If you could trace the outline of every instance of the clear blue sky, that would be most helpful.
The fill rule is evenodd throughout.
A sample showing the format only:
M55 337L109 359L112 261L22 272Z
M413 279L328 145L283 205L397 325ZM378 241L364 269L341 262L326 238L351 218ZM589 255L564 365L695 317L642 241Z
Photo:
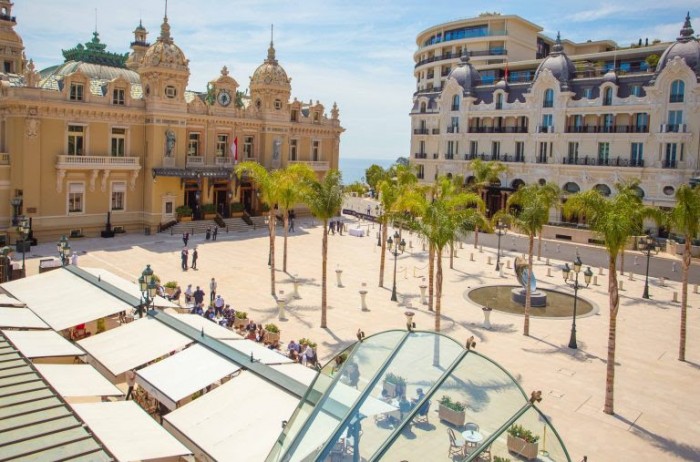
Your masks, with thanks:
M249 85L249 77L266 56L270 35L270 24L274 24L277 58L292 79L292 96L304 101L319 99L329 110L334 101L338 103L342 125L348 130L341 137L341 156L359 158L392 158L410 153L410 111L415 84L412 72L416 35L429 26L490 11L519 15L543 27L544 33L554 37L559 29L563 37L574 41L612 39L625 46L642 38L672 40L677 36L687 10L691 13L696 32L700 32L700 0L571 1L567 0L463 2L454 1L369 0L214 0L198 1L170 0L168 13L172 36L190 60L190 90L205 91L207 81L216 77L225 64L243 89ZM39 69L63 62L61 51L90 40L96 23L98 32L110 51L127 52L140 17L150 33L149 40L153 42L157 39L164 12L164 1L152 0L63 0L15 0L13 14L17 16L17 30L23 38L27 57L33 59Z

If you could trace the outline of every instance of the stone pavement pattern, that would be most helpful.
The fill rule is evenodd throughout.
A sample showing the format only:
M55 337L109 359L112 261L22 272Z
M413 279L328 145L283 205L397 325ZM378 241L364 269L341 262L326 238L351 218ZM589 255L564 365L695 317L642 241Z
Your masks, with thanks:
M674 291L681 291L677 281L661 287L655 278L651 285L652 300L642 300L643 274L630 281L625 275L618 324L616 384L616 417L603 414L603 407L608 325L607 269L596 285L580 291L579 295L598 305L599 313L577 320L579 350L568 349L571 319L551 320L531 319L531 337L522 336L523 317L492 312L492 330L483 329L481 309L463 296L467 289L488 284L516 284L512 270L505 270L503 279L486 260L495 257L495 249L474 250L471 237L458 252L451 271L448 258L443 258L444 286L442 332L461 341L474 334L478 351L495 360L512 373L526 391L543 390L544 400L539 406L549 416L568 447L572 460L607 461L625 460L646 461L700 460L700 400L697 395L700 367L700 296L689 289L687 363L677 361L680 304L671 302ZM434 317L420 302L420 283L427 270L427 257L417 236L404 236L409 244L405 253L398 258L398 304L389 300L394 258L387 254L384 288L378 287L379 253L376 236L377 226L361 224L370 231L369 237L329 236L328 283L328 329L320 329L321 227L307 219L297 223L297 231L289 239L288 275L281 271L283 241L279 227L276 241L277 285L288 297L293 291L290 275L299 276L301 300L292 300L287 309L287 321L278 321L276 301L270 294L267 230L219 234L219 240L205 242L203 236L192 237L189 246L199 248L198 271L180 269L181 236L164 233L155 236L121 235L113 239L71 239L72 248L80 253L79 266L102 267L135 282L148 262L163 282L175 280L185 289L187 283L201 286L207 292L211 276L217 279L220 294L237 309L246 310L256 322L275 322L282 330L282 342L307 337L317 342L322 363L356 340L355 333L360 327L369 335L382 330L405 327L406 301L410 302L418 329L433 329ZM535 264L541 287L572 293L572 289L563 283L558 261L552 261L552 277L548 277L544 260ZM45 243L33 248L28 257L28 274L37 273L39 257L54 256L56 243ZM362 282L367 282L367 312L362 312L359 292ZM336 287L336 268L342 269L343 287ZM516 253L505 250L506 259L512 260Z

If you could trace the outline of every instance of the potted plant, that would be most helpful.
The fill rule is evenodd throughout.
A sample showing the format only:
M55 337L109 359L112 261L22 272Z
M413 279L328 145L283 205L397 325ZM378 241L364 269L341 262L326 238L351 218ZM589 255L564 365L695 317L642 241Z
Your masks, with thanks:
M181 205L183 206L178 206L175 211L176 211L177 216L180 221L191 221L193 212L191 208L190 207L186 205Z
M237 202L235 203L231 203L230 208L231 213L231 217L242 217L244 213L245 209L245 207L243 203Z
M243 311L236 311L235 313L234 324L234 328L242 328L246 325L248 320L247 316L247 312Z
M384 379L383 387L387 394L391 397L395 397L404 395L406 391L406 381L404 377L392 373L388 373Z
M177 287L177 282L175 281L169 281L165 283L163 287L164 287L166 294L171 295L172 295Z
M305 338L301 338L298 343L302 346L306 346L307 345L313 349L314 349L317 347L317 343L314 342L309 339Z
M511 462L511 459L509 458L498 456L494 456L493 461L494 462Z
M445 395L439 400L439 406L438 410L439 418L444 421L452 424L453 426L460 427L465 424L466 416L466 407L464 403L452 400L449 396Z
M204 215L205 220L206 219L212 219L216 217L216 205L212 203L208 203L201 206L201 210Z
M517 454L529 460L532 460L536 458L538 453L538 444L539 436L534 434L529 430L518 424L515 424L508 428L507 447L509 452Z
M645 58L645 61L648 67L648 71L651 72L655 71L656 68L660 59L660 57L656 54L651 54Z
M280 338L280 331L278 327L273 323L269 323L264 326L264 330L266 331L265 340L268 343L274 343L279 342Z

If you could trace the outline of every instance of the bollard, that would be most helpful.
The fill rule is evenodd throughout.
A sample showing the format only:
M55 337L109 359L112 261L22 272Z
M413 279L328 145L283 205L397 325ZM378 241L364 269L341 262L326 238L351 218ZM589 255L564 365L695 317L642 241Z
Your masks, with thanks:
M507 269L511 269L511 264L510 260L507 260L506 263Z
M484 316L483 328L490 330L492 327L490 323L490 316L492 309L493 308L487 307L483 307L482 309Z
M673 300L672 300L674 303L678 303L678 293L679 292L675 291L673 293Z
M552 267L548 267L547 270L547 275L548 277L552 277L551 268Z
M419 286L420 290L421 304L426 305L427 305L427 301L426 294L427 285L425 283L425 279L423 279L421 285Z
M526 256L524 252L523 254L522 252L521 257L523 260L526 260Z
M501 264L499 268L499 275L501 278L505 277L504 274L503 269L503 265Z
M550 259L548 258L546 258L546 265L549 266L550 266Z
M638 266L638 256L635 255L634 258L634 266Z
M489 256L487 258L487 264L490 265L492 264L492 258L493 257Z
M361 311L369 311L366 302L366 296L368 292L366 289L366 283L363 282L362 285L361 289L359 293L361 297Z
M462 249L463 249L463 243L460 239L459 244L459 248Z
M284 290L280 290L279 295L277 299L278 311L278 319L281 321L286 320L285 310L286 306L286 299L284 295Z
M483 247L481 244L479 247L479 253L483 253Z
M661 277L660 279L660 283L661 287L666 287L666 279L665 277Z
M603 275L603 267L599 267L598 269L598 273L599 275Z
M473 262L475 261L473 252L471 253L470 254L470 261Z
M409 241L409 249L413 249L413 246L412 241L413 240Z
M621 281L618 281L618 287L619 291L624 291L624 283L623 285L624 281L623 280L619 280Z
M340 269L336 269L337 281L337 287L341 288L343 287L341 278L342 274L342 270Z
M293 279L294 291L293 295L292 295L294 299L301 299L298 289L299 289L299 284L298 275L294 275Z
M597 286L599 285L598 282L598 276L596 275L594 275L593 280L593 285Z
M697 294L699 293L699 289L698 284L695 284L694 287L694 293Z
M426 251L426 246L425 242L423 242L422 247L422 251Z
M634 273L630 271L629 274L629 278L627 278L631 281L634 281Z
M456 248L454 248L454 257L457 258L458 258L458 249Z

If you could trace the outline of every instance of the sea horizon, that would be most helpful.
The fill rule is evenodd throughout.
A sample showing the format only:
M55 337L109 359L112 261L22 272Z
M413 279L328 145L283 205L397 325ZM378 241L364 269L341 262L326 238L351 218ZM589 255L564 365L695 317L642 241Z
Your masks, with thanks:
M396 159L359 158L346 158L340 157L339 162L339 168L342 174L344 184L350 184L357 181L363 181L366 169L375 164L384 168L388 168L395 163Z

